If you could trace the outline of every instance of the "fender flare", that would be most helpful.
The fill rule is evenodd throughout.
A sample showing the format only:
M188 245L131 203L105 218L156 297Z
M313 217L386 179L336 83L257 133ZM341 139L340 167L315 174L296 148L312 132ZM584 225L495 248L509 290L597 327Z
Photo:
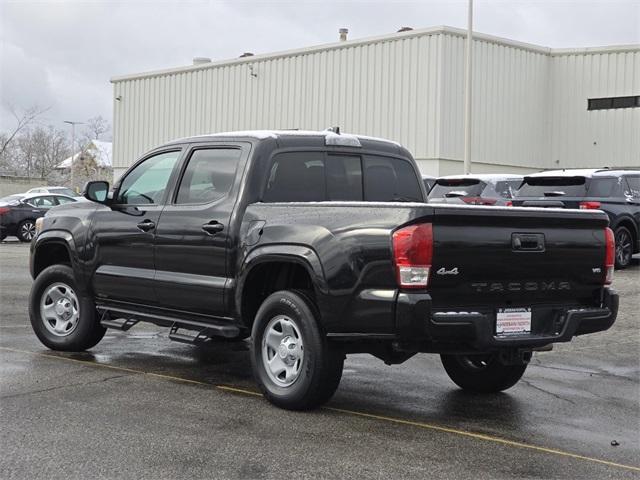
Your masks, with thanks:
M65 230L47 230L39 234L31 246L30 267L30 272L33 279L35 279L35 267L40 248L45 245L56 244L64 246L68 252L72 267L76 275L81 275L77 278L82 279L81 272L79 268L79 261L77 257L77 251L75 242L71 233Z
M307 246L283 244L260 246L252 250L244 259L240 267L236 285L234 298L237 311L240 319L242 315L242 296L246 280L254 269L254 268L263 263L272 262L285 262L296 263L302 266L308 273L310 277L316 293L323 294L328 293L328 286L322 265L316 252Z

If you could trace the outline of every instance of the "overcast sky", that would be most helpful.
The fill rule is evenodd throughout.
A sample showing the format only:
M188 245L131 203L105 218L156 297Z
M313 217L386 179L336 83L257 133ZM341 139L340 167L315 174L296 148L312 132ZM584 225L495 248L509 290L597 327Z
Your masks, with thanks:
M109 79L113 76L191 64L193 56L206 56L215 59L234 58L246 50L259 54L337 41L337 28L348 27L350 39L390 33L403 26L418 28L441 25L466 28L466 1L351 1L184 1L12 1L0 0L0 130L8 130L15 121L7 109L9 105L19 110L35 105L51 108L41 122L63 128L63 120L82 121L99 114L112 121L112 89ZM640 43L640 0L562 1L543 0L507 1L475 0L474 30L549 47L577 47Z

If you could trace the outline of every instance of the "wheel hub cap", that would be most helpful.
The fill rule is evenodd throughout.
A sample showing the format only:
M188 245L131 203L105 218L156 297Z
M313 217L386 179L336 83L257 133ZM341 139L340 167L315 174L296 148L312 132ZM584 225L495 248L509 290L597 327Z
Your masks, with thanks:
M40 313L41 319L48 331L57 336L66 336L72 333L77 326L79 318L79 304L78 299L74 291L66 283L59 282L51 285L45 289L42 295L40 305Z
M291 318L284 316L279 316L272 319L266 327L262 343L262 358L266 372L271 380L279 386L286 387L292 385L299 376L304 358L304 351L301 331Z

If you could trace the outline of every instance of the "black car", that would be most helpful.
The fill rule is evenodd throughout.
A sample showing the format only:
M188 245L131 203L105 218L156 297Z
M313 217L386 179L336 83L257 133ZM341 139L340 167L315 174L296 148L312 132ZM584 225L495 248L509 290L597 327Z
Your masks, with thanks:
M20 241L27 242L31 241L35 234L36 229L35 224L36 219L43 216L51 208L55 206L78 201L76 199L64 195L50 194L15 194L0 198L0 241L5 239L8 236L16 236Z
M407 150L393 142L330 132L264 131L208 135L177 140L147 153L122 176L109 197L107 182L89 182L84 192L89 201L51 209L39 224L39 232L32 242L30 264L33 283L29 303L31 325L43 344L55 350L80 351L98 344L108 328L127 330L142 320L170 328L170 340L199 344L217 337L250 341L252 366L259 387L271 402L288 409L309 409L328 401L340 382L345 354L370 353L390 364L400 364L420 352L441 354L445 369L456 385L473 392L497 392L514 386L523 375L534 349L610 328L618 312L618 295L608 288L613 272L614 243L607 216L602 211L554 210L427 204L417 165Z
M604 210L610 218L610 227L614 230L616 245L616 268L625 268L631 263L632 255L640 251L640 170L581 169L575 170L547 171L524 177L523 183L513 202L514 206L554 207L563 208L596 209Z
M470 175L456 175L441 177L437 179L435 184L429 192L428 203L446 203L459 204L482 205L490 206L495 205L503 206L510 205L515 192L522 182L522 176L514 174L486 174Z

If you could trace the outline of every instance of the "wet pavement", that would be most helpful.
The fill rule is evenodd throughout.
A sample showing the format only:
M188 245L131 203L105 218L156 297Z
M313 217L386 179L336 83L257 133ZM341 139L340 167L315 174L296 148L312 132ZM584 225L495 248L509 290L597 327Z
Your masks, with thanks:
M504 394L475 396L463 393L448 379L436 355L418 355L404 364L390 367L367 355L349 356L340 388L327 407L314 412L298 413L275 409L256 393L245 343L219 343L201 348L170 342L166 330L142 323L125 333L109 331L101 343L87 353L65 354L49 351L38 342L28 323L27 298L31 281L27 270L28 245L4 242L0 247L0 478L324 478L640 478L640 264L616 273L614 286L621 294L621 311L614 327L607 332L579 338L550 352L536 354L522 381Z

